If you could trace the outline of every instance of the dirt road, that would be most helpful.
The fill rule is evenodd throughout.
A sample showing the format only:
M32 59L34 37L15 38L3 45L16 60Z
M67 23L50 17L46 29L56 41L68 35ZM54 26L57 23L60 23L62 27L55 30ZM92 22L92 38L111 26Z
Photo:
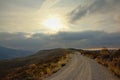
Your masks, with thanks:
M99 64L93 60L81 55L79 52L75 52L77 53L73 54L71 60L70 59L69 63L56 73L44 80L120 80L120 79L119 79L111 72L106 68Z

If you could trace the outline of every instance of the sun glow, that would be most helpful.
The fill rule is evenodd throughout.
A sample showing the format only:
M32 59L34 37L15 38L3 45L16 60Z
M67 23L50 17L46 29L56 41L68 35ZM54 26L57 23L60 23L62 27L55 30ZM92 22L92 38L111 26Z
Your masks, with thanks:
M59 31L63 28L64 28L65 25L64 24L60 18L56 17L50 17L52 18L48 18L48 19L44 21L43 25L53 32L58 32Z

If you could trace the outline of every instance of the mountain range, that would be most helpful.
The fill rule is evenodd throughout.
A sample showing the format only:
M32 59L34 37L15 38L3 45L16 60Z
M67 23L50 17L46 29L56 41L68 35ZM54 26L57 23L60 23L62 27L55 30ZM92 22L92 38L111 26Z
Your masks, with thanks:
M1 46L0 47L0 60L6 59L10 59L14 58L23 57L33 54L33 52L31 51L21 50L9 48Z

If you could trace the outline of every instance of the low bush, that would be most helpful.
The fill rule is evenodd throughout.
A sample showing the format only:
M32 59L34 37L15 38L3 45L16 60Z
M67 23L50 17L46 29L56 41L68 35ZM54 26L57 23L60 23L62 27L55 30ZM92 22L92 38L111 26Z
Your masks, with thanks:
M116 50L109 50L106 48L101 49L103 50L97 51L89 51L83 50L80 52L84 55L96 60L97 62L107 67L112 71L119 77L120 77L120 49Z
M24 63L24 66L19 66L13 67L15 68L9 66L9 64L13 63L13 61L8 64L5 64L8 66L4 67L1 67L0 69L4 69L3 73L4 72L5 72L4 74L4 75L0 77L0 80L41 80L46 77L47 77L56 72L62 67L66 64L69 59L69 51L63 50L59 50L59 49L57 50L47 51L47 53L43 55L46 55L40 59L40 62L38 58L39 58L38 56L42 57L41 56L41 55L34 56L34 55L25 59L24 61L25 61L25 62L21 62L23 61L23 60L19 63L23 64ZM30 61L28 62L26 62L26 61L26 59L28 59L27 61ZM6 71L6 72L4 71L8 69L8 71ZM34 60L32 59L30 58L34 58ZM18 64L17 60L16 63L17 64ZM13 66L16 64L12 64ZM1 72L0 74L2 74ZM48 53L50 54L47 54Z

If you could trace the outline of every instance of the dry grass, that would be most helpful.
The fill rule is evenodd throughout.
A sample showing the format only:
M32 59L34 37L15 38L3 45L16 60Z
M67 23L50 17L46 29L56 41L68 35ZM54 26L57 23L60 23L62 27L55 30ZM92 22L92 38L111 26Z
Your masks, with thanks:
M97 51L88 51L82 50L80 51L82 54L87 56L93 59L94 59L99 63L107 67L109 68L107 69L109 69L115 73L119 78L120 76L120 48L119 50L115 50L111 51L113 50L109 50L106 48L101 49L103 50Z
M63 49L56 49L52 50L49 50L36 52L38 53L35 55L30 56L25 58L10 60L11 61L6 61L0 62L1 66L0 67L0 71L3 71L1 72L0 73L0 80L41 80L46 77L49 76L57 71L63 66L66 64L69 58L69 53L71 53L67 50Z

